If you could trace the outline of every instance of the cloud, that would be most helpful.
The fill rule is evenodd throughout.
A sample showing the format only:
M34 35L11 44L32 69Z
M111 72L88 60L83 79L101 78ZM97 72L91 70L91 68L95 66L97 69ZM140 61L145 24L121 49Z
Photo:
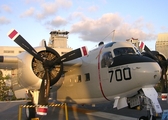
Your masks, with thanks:
M74 12L72 13L71 13L67 19L70 21L74 21L72 22L86 18L82 12Z
M46 18L46 17L56 13L58 8L57 5L57 4L50 2L46 3L44 3L41 5L42 11L41 11L36 14L36 18L38 19L42 19Z
M155 39L156 35L154 34L153 33L153 25L151 24L144 23L143 17L138 19L133 23L131 23L125 22L123 17L119 16L119 14L115 13L108 13L103 15L100 18L96 19L86 18L85 16L85 19L80 19L82 20L76 23L71 26L70 33L77 33L81 39L87 41L91 41L95 42L104 40L105 41L111 41L112 37L112 31L115 30L115 40L120 41L125 41L125 40L133 37L142 40L148 40ZM110 35L107 37L105 36Z
M66 19L63 18L59 16L55 17L53 20L46 22L47 27L48 26L51 26L55 28L56 27L65 26L67 23Z
M40 20L44 20L52 16L55 16L58 11L62 9L62 10L66 10L70 7L72 6L72 2L69 0L55 0L51 2L48 2L47 0L47 2L43 0L25 0L26 5L27 4L31 4L31 7L33 4L33 7L30 8L21 14L20 17L32 17L32 15L35 19Z
M34 3L39 3L45 1L43 0L25 0L23 1L27 4Z
M0 19L0 25L9 24L10 22L10 20L9 20L3 16L1 16Z
M164 26L161 26L160 30L161 29L163 31L168 31L168 27Z
M54 15L55 15L55 13L59 10L57 9L63 8L61 9L66 9L70 7L72 4L72 2L68 0L57 0L53 2L45 2L41 4L41 9L43 10L38 11L36 15L36 18L40 20L44 19L49 16Z
M154 32L155 27L154 26L154 25L150 23L147 23L145 24L147 29L152 32Z
M88 9L89 12L96 12L98 9L98 7L96 6L90 6Z
M21 17L23 18L24 17L29 17L34 15L35 9L32 7L31 7L19 16Z
M12 12L11 8L7 5L2 5L1 7L3 11L10 13Z
M132 25L133 27L138 29L142 29L144 25L144 19L141 17L139 18L132 23Z
M100 18L95 20L90 18L86 18L81 20L81 21L76 23L72 25L70 32L71 33L79 33L81 39L82 38L83 40L90 41L99 41L103 39L104 37L105 36L111 31L115 29L115 28L121 24L122 20L122 19L118 14L114 14L110 13L111 14L105 14Z

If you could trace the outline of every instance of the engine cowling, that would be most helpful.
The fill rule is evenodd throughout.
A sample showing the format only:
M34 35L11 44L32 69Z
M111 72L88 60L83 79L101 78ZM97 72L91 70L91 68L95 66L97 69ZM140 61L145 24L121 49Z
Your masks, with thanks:
M18 72L18 83L24 87L31 90L32 88L32 90L37 89L35 90L39 89L42 81L43 75L44 77L45 69L43 67L43 63L35 58L33 56L26 52L23 52L18 56L19 60L18 67L19 67ZM35 49L38 53L39 54L49 61L59 58L61 56L58 53L58 52L51 48L47 47L36 47ZM60 65L55 65L50 67L51 75L50 73L51 81L50 86L54 85L60 78L63 72L63 63L58 64Z

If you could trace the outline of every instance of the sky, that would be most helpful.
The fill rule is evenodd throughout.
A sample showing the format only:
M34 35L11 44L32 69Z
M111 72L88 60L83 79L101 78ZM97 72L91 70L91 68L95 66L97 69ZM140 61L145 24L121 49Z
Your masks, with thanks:
M137 38L145 43L150 49L155 50L155 43L157 39L157 35L160 33L168 33L168 14L167 16L168 8L168 0L0 0L0 46L19 46L8 38L7 34L11 29L15 29L34 47L38 46L42 39L45 39L48 43L50 35L50 31L54 30L69 31L68 42L68 46L74 49L84 46L87 46L89 50L95 48L100 41L104 41L106 43L111 42L114 35L114 41L124 41L131 38Z

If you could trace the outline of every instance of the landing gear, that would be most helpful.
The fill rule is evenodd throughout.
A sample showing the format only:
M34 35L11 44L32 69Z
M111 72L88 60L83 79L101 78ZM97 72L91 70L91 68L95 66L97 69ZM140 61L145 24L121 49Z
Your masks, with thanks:
M162 111L159 103L157 97L158 99L158 95L157 93L153 87L148 87L150 88L145 87L147 88L143 88L137 92L139 93L137 94L136 95L129 98L128 99L128 103L130 108L134 108L138 106L140 106L140 109L145 108L146 108L147 112L147 116L142 116L138 119L141 120L156 120L156 116L155 118L154 113L162 113Z
M29 102L28 101L26 105L28 106L25 108L26 117L27 119L25 120L31 120L31 119L36 117L36 109L35 105L37 105L38 101L39 91L29 91L31 90L27 91L27 93L28 97L32 100Z
M141 94L141 102L142 106L146 107L147 111L147 116L142 116L138 119L141 120L156 120L156 118L153 113L155 112L155 111L152 104L152 100L146 96L142 93Z
M35 110L35 107L33 107L34 105L33 102L29 102L27 104L28 107L25 108L26 117L27 119L26 120L31 120L31 119L36 117L36 110ZM32 106L32 107L31 107Z

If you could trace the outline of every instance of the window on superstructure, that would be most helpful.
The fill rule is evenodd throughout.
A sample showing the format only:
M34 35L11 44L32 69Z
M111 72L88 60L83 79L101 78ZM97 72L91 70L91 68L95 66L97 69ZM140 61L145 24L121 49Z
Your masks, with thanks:
M4 50L4 53L14 53L14 51L12 50Z
M90 81L90 74L88 73L85 74L86 80L86 81Z
M81 75L78 75L78 82L77 80L78 83L82 82L82 80Z
M23 51L19 51L19 53L25 52Z

